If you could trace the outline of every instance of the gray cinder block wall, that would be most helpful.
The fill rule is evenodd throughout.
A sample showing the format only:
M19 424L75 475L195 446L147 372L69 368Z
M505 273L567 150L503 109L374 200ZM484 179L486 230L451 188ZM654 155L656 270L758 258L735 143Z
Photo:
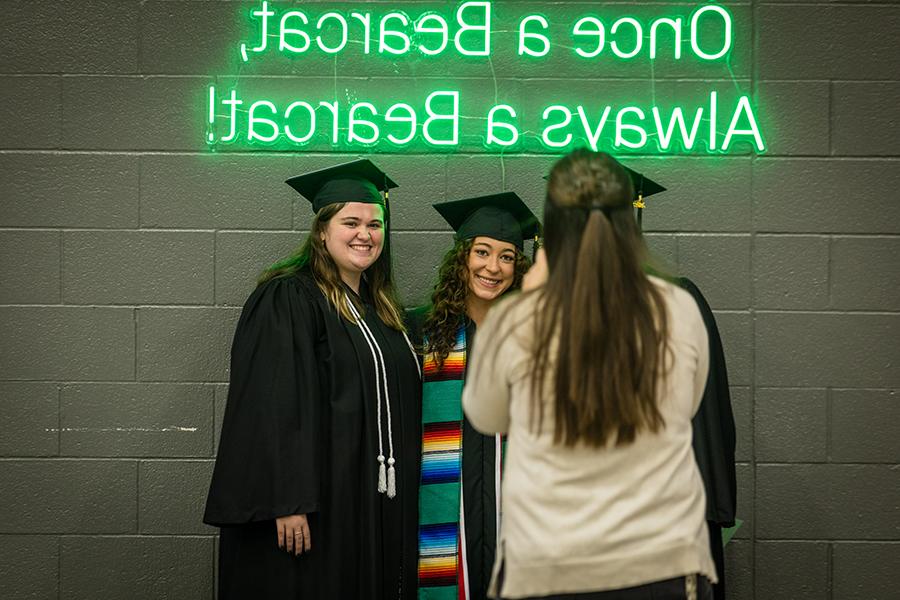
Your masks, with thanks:
M0 5L0 517L0 596L7 598L211 598L214 585L215 531L199 522L226 395L228 345L241 304L260 269L298 244L311 215L308 206L282 183L287 176L346 159L348 155L231 148L212 155L204 143L203 97L207 83L234 80L233 53L252 4L219 1L5 0ZM855 600L896 598L896 574L900 569L900 416L898 346L900 335L900 55L897 51L900 9L896 2L727 2L740 28L733 75L759 106L767 153L636 155L627 160L670 188L645 214L652 249L703 288L717 314L725 345L738 430L739 515L745 522L726 551L731 598L746 600ZM404 185L394 195L396 268L405 300L421 301L450 235L428 203L501 189L516 189L538 210L541 176L555 157L538 153L433 152L381 153L376 160ZM639 69L613 75L506 65L497 73L499 85L528 91L522 97L552 96L563 86L610 87L646 84L651 74ZM532 9L545 14L683 10L684 5L494 2L497 12ZM253 70L256 83L332 76L337 64L293 64ZM493 85L493 76L474 69L471 89ZM417 3L371 3L373 10L403 4L417 14ZM398 67L398 89L417 80ZM654 77L689 85L661 69ZM368 75L350 63L340 74Z

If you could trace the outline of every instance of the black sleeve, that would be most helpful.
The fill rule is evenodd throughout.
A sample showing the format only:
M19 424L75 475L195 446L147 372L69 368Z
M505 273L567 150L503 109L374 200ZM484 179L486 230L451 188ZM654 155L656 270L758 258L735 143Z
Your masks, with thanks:
M706 488L707 500L707 520L715 522L723 527L734 526L736 507L736 482L735 453L736 435L724 351L713 313L705 298L695 284L684 277L680 282L682 287L694 297L703 318L709 337L709 373L703 397L699 409L693 419L693 446L697 463Z
M409 308L404 311L404 320L407 331L411 341L416 348L420 350L423 343L423 326L430 307L426 306L419 306L421 307Z
M268 520L281 516L310 513L318 510L320 476L318 454L320 389L315 344L318 327L315 301L299 279L290 277L271 281L259 287L249 298L242 312L232 344L230 385L218 452L204 517L204 523L220 526Z

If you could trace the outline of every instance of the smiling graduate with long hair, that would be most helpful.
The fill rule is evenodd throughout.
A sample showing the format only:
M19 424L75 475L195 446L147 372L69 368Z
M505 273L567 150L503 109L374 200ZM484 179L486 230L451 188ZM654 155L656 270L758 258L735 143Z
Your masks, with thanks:
M204 521L221 528L219 555L219 599L228 600L303 598L322 600L361 598L379 600L412 599L415 587L416 519L421 384L417 359L406 335L392 280L388 240L390 224L385 192L396 185L367 159L292 178L287 183L312 202L315 214L307 240L295 254L265 270L243 309L232 346L229 395Z
M539 234L539 221L513 191L439 204L434 206L456 232L455 240L439 268L438 281L431 294L431 304L416 311L413 321L417 323L418 341L424 351L423 418L423 450L420 501L419 598L485 599L496 542L499 508L499 490L503 443L500 436L482 436L462 416L461 393L466 373L466 358L474 343L477 329L492 305L511 290L517 290L530 263L523 252L524 241Z

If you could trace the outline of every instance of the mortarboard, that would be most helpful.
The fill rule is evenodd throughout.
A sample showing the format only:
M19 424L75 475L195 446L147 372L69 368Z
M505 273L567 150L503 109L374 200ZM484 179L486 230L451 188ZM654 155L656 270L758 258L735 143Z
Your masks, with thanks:
M380 192L385 192L385 200L388 190L399 186L368 159L361 159L293 177L285 182L311 202L314 212L318 213L322 207L339 202L359 202L385 205Z
M435 204L434 207L456 232L456 238L462 240L480 236L484 236L511 243L522 249L524 240L538 236L541 229L540 222L518 195L513 192L504 192L477 197Z
M633 201L633 205L637 210L637 215L636 219L639 227L642 227L642 211L645 207L644 198L666 190L666 188L652 180L646 177L642 174L622 165L630 177L632 182L635 194Z
M642 211L645 207L644 198L666 190L666 188L636 171L626 166L619 163L630 177L634 190L633 207L637 209L637 221L639 228L642 224ZM549 179L549 176L544 176L545 180Z

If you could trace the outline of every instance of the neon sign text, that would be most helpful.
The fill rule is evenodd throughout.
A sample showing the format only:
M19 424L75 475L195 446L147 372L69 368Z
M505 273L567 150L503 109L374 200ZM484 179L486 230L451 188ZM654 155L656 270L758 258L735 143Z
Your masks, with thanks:
M257 146L295 150L328 148L345 151L360 148L390 151L418 146L447 151L556 151L584 144L596 149L645 152L729 152L738 147L764 153L765 142L751 96L721 81L697 87L676 100L657 93L654 64L689 64L701 74L690 80L704 82L703 69L731 72L731 57L738 31L730 11L715 2L681 9L681 14L652 15L645 6L640 14L608 15L585 14L582 5L571 5L572 15L510 14L515 3L504 4L501 18L492 2L468 0L442 10L399 11L389 6L358 3L359 10L274 4L265 0L249 10L248 41L239 44L240 63L253 63L258 58L300 60L326 57L328 71L306 72L294 83L285 78L283 89L255 94L237 82L208 85L206 142L213 148ZM557 79L566 59L572 61L572 70L602 80L607 66L648 65L649 85L637 84L634 93L605 96L605 83L599 81L596 91L583 84L584 98L572 93L567 79ZM539 86L540 104L536 105L529 77L507 75L504 69L517 59L537 68L554 65L545 78L558 81L558 87ZM394 77L368 77L367 61L397 73ZM498 78L520 81L520 91L501 93ZM316 87L306 77L333 78L333 85ZM443 76L448 66L465 73L463 80ZM339 84L345 63L354 70Z

